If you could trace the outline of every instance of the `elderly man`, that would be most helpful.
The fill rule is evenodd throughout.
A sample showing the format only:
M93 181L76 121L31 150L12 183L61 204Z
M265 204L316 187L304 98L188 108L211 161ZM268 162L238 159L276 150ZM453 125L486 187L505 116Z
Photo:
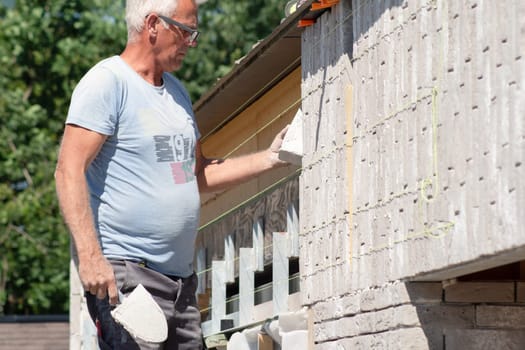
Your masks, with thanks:
M281 131L267 150L234 159L220 160L206 159L201 152L198 129L193 114L190 98L181 83L169 73L180 68L188 49L197 46L197 6L194 0L128 0L126 7L128 42L121 55L108 58L95 65L80 81L72 96L55 175L58 196L63 216L71 232L79 260L78 269L91 314L99 329L99 344L102 349L202 349L199 311L195 300L196 278L193 269L194 246L199 217L199 191L215 191L244 182L264 172L285 165L276 157L286 130ZM131 292L139 283L143 284L161 307L168 321L168 340L163 344L150 344L134 339L113 320L109 312L118 299L118 289L125 294Z

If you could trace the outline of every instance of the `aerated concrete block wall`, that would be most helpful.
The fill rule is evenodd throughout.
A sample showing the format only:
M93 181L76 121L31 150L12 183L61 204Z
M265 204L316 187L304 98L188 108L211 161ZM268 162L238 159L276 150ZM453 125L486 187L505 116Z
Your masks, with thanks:
M485 1L479 0L342 0L304 31L302 42L304 153L300 189L300 247L302 303L314 310L314 340L318 349L434 349L521 348L525 343L525 303L519 296L523 286L514 280L505 285L504 297L493 299L501 290L502 285L491 283L477 291L478 297L456 301L447 299L447 290L477 288L471 284L448 285L441 282L466 274L525 259L525 125L525 2L518 0Z

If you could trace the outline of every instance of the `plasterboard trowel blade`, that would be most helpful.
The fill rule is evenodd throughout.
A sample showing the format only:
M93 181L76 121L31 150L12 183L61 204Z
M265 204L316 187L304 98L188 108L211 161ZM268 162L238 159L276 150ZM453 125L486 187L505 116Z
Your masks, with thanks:
M111 314L117 323L121 324L133 337L138 338L147 342L156 343L161 343L167 339L168 330L166 318L161 308L146 289L140 283L129 295L121 300L121 304L111 311Z

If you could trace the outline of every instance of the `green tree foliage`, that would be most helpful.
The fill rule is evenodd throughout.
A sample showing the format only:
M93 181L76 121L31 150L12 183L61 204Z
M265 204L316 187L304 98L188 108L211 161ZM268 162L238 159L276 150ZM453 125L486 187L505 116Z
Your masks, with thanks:
M248 53L254 44L268 36L279 24L284 15L284 10L287 0L209 0L199 7L199 29L202 33L199 38L197 48L190 49L181 70L175 74L184 82L194 102L207 91L216 81L230 71L234 62Z
M59 143L72 90L82 76L90 67L101 59L121 52L125 45L126 33L122 1L98 0L56 0L52 1L16 0L14 7L8 8L0 2L0 269L0 314L67 313L69 294L69 236L60 216L55 192L53 175ZM233 62L249 52L253 44L267 36L279 23L283 14L285 0L210 0L199 9L201 35L198 47L190 50L183 67L177 74L187 87L194 101L216 81L230 70Z
M122 19L122 6L110 1L73 1L65 0L43 1L17 0L14 8L0 8L0 132L0 314L63 313L67 311L69 288L69 237L60 217L54 187L53 174L57 156L57 150L72 89L80 78L92 64L101 58L119 52L125 45L125 25Z

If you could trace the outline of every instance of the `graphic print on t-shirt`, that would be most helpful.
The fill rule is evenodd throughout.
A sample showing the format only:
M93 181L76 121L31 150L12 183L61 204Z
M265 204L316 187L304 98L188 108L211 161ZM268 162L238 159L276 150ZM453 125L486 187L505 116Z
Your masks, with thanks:
M176 184L183 184L194 180L195 160L193 150L194 150L194 146L192 138L186 137L181 133L170 136L171 135L157 135L153 136L155 144L156 160L158 163L165 162L169 163L173 179Z

